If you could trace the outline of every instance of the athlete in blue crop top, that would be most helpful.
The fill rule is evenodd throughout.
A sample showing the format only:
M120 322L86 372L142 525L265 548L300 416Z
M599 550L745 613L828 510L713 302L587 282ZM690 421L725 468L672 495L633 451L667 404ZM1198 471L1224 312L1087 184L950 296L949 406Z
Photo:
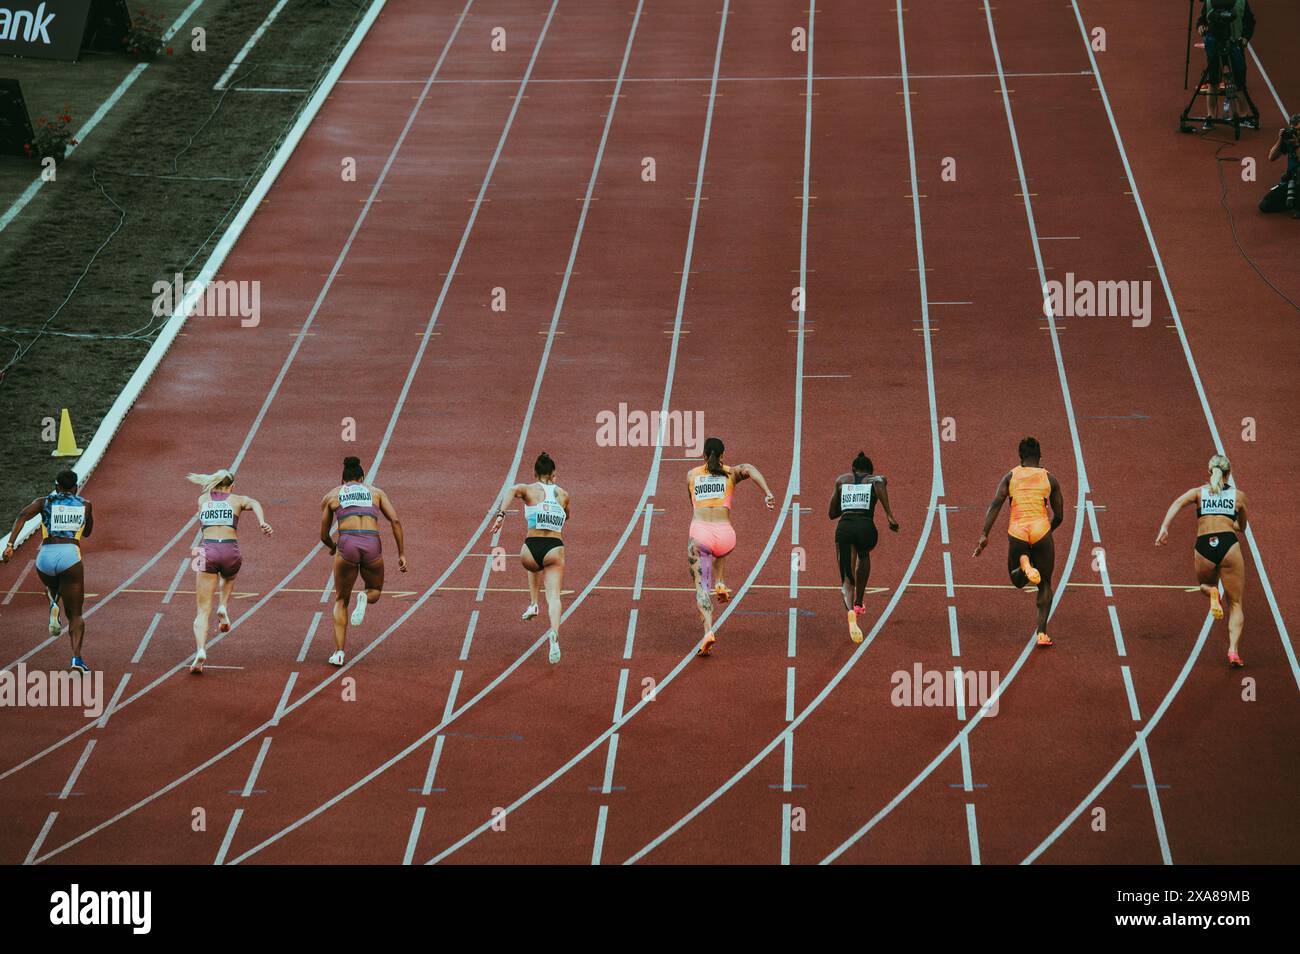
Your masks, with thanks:
M70 469L58 473L53 493L34 500L22 510L14 522L9 535L10 542L0 558L7 563L15 551L13 543L23 525L39 515L42 538L35 564L38 575L45 587L50 602L49 633L53 638L60 634L59 603L60 599L67 617L72 653L71 670L90 672L81 655L84 636L83 606L84 596L84 571L79 541L91 534L93 527L93 513L90 500L78 495L78 475Z

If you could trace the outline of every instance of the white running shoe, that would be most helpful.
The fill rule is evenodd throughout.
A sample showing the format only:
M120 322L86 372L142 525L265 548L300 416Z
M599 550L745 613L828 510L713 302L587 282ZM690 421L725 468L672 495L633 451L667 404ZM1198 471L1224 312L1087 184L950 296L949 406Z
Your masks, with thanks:
M354 627L359 626L363 623L367 601L366 594L363 592L358 594L356 607L354 609L350 618L350 624Z
M342 649L338 650L329 657L329 663L334 666L339 667L343 666L345 661L344 652Z
M218 628L219 632L224 633L229 632L231 627L231 622L226 605L220 605L217 610L218 624Z
M561 652L557 637L554 631L550 631L548 634L550 641L548 659L550 664L555 665L561 660Z
M206 661L206 651L199 651L196 655L194 660L190 668L190 672L194 674L202 674Z
M57 603L52 603L50 609L48 631L51 636L58 636L61 631L61 626L59 608Z
M536 617L539 613L538 603L530 603L523 613L521 619L526 621Z

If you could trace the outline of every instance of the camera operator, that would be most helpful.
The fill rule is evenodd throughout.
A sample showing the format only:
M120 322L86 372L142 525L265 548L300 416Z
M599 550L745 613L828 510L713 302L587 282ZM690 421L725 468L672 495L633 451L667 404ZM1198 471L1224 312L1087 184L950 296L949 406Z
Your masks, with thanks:
M1211 68L1210 115L1218 114L1217 75L1213 70L1218 56L1226 57L1231 69L1236 91L1234 108L1242 126L1249 128L1259 128L1245 97L1246 75L1245 48L1254 34L1255 18L1248 0L1203 0L1203 9L1197 21L1197 31L1203 37L1207 60L1207 66Z
M1294 217L1300 218L1300 202L1297 202L1297 188L1300 184L1300 159L1297 155L1297 149L1300 144L1300 112L1290 116L1290 124L1280 130L1276 141L1269 152L1270 163L1286 156L1286 170L1282 178L1265 196L1258 205L1262 213L1275 213L1290 209Z

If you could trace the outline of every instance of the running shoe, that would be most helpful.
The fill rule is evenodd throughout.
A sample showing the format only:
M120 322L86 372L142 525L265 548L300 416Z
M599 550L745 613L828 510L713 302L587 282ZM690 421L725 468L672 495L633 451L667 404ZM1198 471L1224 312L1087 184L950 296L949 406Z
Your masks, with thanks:
M1240 127L1248 129L1259 129L1259 124L1258 119L1252 116L1253 117L1245 117L1240 119Z
M61 631L60 615L57 603L52 603L50 609L48 631L51 636L58 636Z
M329 657L329 663L334 666L339 667L343 666L345 661L344 650L338 650Z
M1052 639L1045 633L1039 632L1036 637L1037 646L1040 648L1047 648L1053 645Z
M561 658L561 653L557 635L553 630L548 633L549 639L549 648L548 659L549 663L553 665L558 664Z
M712 631L708 631L705 635L696 655L701 657L710 656L713 645L716 643L716 636Z
M1037 569L1033 567L1027 555L1020 556L1020 567L1024 572L1029 584L1037 586L1041 581L1041 574Z
M851 610L847 612L847 617L850 637L853 643L858 644L862 643L864 638L863 633L857 622L857 614L856 610Z
M89 673L90 669L81 656L73 656L69 667L71 671L75 671L83 673Z
M529 620L537 616L539 612L538 605L537 603L530 603L522 614L521 619L525 621Z
M367 602L366 594L363 592L358 594L356 606L351 614L350 621L351 626L356 627L361 625L364 619Z
M1229 666L1235 668L1239 668L1244 667L1244 663L1239 654L1234 651L1229 651L1227 655Z
M224 633L229 632L231 627L231 623L227 608L226 606L222 605L217 609L218 625L219 632Z
M1222 606L1219 594L1217 589L1212 589L1209 594L1211 616L1216 620L1222 620L1225 616Z
M194 674L202 674L206 661L206 652L201 650L197 653L189 671Z
M714 595L718 600L720 604L725 604L729 602L732 597L732 591L723 584L718 582L714 589Z

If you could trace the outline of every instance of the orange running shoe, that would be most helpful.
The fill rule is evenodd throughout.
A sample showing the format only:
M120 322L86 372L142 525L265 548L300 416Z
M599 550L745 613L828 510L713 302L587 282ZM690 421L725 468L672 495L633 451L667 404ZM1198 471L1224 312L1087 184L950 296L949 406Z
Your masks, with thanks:
M853 643L858 644L862 643L864 638L862 631L857 622L857 614L855 610L848 610L847 617L850 636Z
M1244 667L1244 662L1236 651L1228 651L1228 662L1230 667L1237 668Z
M1047 648L1053 645L1052 639L1044 632L1039 632L1036 638L1038 648Z
M716 636L711 630L706 634L696 654L699 657L706 657L711 655L712 646L716 643Z
M1224 612L1221 603L1220 597L1217 589L1212 589L1209 594L1210 604L1210 613L1215 620L1222 620L1224 617Z
M729 602L732 597L732 591L723 584L719 582L714 589L714 595L718 600L720 604L725 604Z
M1029 584L1037 586L1041 581L1041 575L1038 570L1033 567L1027 555L1021 555L1020 560L1020 567L1025 574Z

